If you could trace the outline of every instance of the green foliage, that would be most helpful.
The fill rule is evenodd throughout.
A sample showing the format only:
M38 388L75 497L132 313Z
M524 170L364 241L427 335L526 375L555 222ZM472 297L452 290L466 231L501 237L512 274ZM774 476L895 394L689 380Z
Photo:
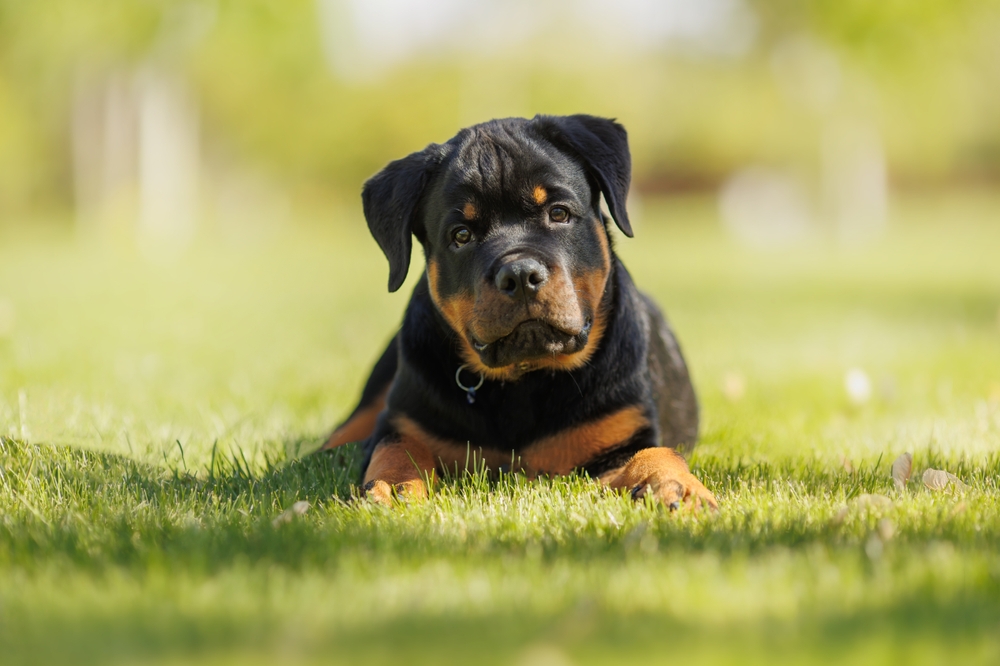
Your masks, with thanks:
M674 513L603 491L585 477L535 480L475 472L445 479L428 502L387 508L352 500L359 453L352 445L331 455L305 456L351 406L368 367L397 324L405 296L384 294L385 262L356 217L348 232L290 235L256 247L202 246L187 257L155 263L50 237L0 244L0 383L0 646L4 663L343 663L374 662L577 663L707 661L713 663L995 663L1000 656L1000 455L1000 275L995 268L997 200L904 199L885 240L863 248L798 247L754 252L733 245L715 228L710 201L648 201L637 221L637 239L616 242L632 273L667 309L684 346L703 405L704 434L690 462L723 506L719 515ZM861 366L876 384L869 402L853 404L843 390L844 372ZM918 481L924 468L948 469L969 487L952 492L933 492ZM888 475L892 460L905 450L914 453L914 479L899 492ZM308 511L274 520L303 500ZM734 373L743 379L741 392L725 384Z
M645 51L593 37L591 27L576 24L571 6L548 16L531 39L513 41L505 48L447 47L438 52L416 52L400 64L348 80L326 64L315 1L184 2L0 0L0 207L7 211L63 208L72 200L71 113L73 92L102 75L130 76L148 67L180 72L191 84L202 112L204 147L211 168L221 160L268 170L299 200L339 198L352 201L362 181L387 161L452 135L461 126L499 115L588 112L620 118L631 131L638 185L648 190L711 185L750 162L809 167L818 157L830 119L869 122L881 135L890 169L899 180L952 182L995 178L1000 171L1000 130L994 120L1000 112L1000 68L994 45L1000 15L994 2L804 2L760 1L751 3L757 37L746 52L728 56L712 55L671 44ZM819 113L797 98L799 84L781 83L774 67L776 49L803 38L839 63L835 99ZM559 34L558 49L545 37Z

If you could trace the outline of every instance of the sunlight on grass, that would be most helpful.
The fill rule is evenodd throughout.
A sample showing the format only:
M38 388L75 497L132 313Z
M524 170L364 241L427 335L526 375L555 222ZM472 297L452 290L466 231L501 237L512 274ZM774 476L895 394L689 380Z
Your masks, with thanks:
M704 200L649 202L636 240L617 239L617 248L637 280L663 304L682 341L703 406L702 439L690 462L720 500L721 514L670 513L605 492L581 477L529 482L518 476L465 475L438 485L430 502L385 509L351 500L359 461L356 446L321 456L305 456L351 407L369 366L397 326L406 296L384 294L386 263L358 220L349 230L300 230L266 247L201 247L182 259L150 265L123 251L83 247L62 238L28 238L0 246L0 634L5 663L340 663L441 660L483 663L608 663L628 659L656 663L688 658L723 663L996 662L1000 656L1000 275L993 257L1000 233L988 220L1000 203L902 201L888 237L875 245L848 248L818 245L768 251L747 251L721 235ZM948 470L969 487L932 491L919 480L926 468ZM889 466L904 450L913 453L913 478L898 491ZM865 399L852 398L844 378L856 368L871 382ZM928 205L960 221L947 228L925 223ZM273 519L300 500L310 507L277 523Z

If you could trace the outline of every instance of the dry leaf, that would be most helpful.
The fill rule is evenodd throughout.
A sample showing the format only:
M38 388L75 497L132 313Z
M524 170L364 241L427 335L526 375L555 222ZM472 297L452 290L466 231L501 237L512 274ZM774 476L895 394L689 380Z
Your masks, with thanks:
M949 487L955 490L965 490L969 487L955 475L949 472L943 470L929 469L924 471L922 478L925 485L932 490L944 490Z
M947 471L946 473L950 482L953 487L959 490L965 490L969 487L963 482L955 475Z
M272 525L276 527L292 521L295 517L300 516L305 514L311 506L308 501L297 501L289 508L273 519Z
M926 487L932 490L944 490L948 485L950 481L948 473L942 470L927 468L922 475L922 480Z
M912 453L906 452L899 456L893 463L891 469L891 475L895 485L898 490L902 491L905 487L910 478L912 471Z

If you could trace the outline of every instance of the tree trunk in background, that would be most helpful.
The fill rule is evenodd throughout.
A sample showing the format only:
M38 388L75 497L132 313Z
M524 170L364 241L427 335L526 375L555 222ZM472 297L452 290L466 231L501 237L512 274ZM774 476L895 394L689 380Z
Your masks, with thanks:
M96 75L78 74L73 99L71 136L73 163L73 180L77 226L82 236L104 240L135 240L143 250L155 253L181 249L190 243L196 231L199 208L200 143L197 107L191 93L180 78L167 72L146 67L135 72L120 71Z

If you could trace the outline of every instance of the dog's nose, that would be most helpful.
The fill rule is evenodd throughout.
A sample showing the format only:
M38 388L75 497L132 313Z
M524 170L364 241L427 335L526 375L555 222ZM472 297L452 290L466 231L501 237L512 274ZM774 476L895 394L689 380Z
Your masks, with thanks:
M495 279L495 284L499 291L505 295L514 299L520 299L526 297L533 297L541 288L548 279L548 271L542 263L532 258L521 258L503 265L498 272Z

